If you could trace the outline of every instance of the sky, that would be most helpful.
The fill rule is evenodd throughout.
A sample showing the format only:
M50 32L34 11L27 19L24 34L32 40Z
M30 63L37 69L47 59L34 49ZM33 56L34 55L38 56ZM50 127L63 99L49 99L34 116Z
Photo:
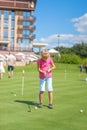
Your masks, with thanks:
M36 28L35 32L34 32L36 36L35 41L34 39L33 43L46 43L47 45L47 47L45 48L49 49L54 48L58 46L58 42L59 42L59 46L70 47L72 47L74 44L83 42L87 43L87 0L37 0L36 9L35 8L34 14L36 18L35 24Z

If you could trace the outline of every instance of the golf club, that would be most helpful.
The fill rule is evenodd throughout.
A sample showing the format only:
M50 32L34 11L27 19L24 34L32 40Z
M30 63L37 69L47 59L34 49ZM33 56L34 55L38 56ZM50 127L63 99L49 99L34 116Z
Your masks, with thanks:
M24 75L25 71L23 69L22 74L22 97L24 94Z

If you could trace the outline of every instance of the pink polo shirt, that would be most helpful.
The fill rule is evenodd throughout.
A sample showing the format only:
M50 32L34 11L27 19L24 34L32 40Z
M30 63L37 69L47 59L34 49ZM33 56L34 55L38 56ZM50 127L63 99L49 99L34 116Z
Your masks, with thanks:
M39 59L37 62L37 63L40 67L41 70L47 72L47 71L50 67L51 64L53 64L53 60L49 57L46 61L42 59ZM45 77L43 73L39 73L39 76L41 79L46 78L48 78L52 76L52 72L48 72L50 73L47 73L46 77Z

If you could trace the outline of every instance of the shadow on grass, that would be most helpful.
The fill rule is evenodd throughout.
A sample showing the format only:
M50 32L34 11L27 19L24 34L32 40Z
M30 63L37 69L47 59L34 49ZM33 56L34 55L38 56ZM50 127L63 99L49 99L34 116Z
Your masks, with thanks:
M36 105L38 104L32 101L28 101L20 100L15 100L15 102L22 103L29 105Z
M15 100L15 102L26 104L27 104L28 108L28 112L31 112L31 107L29 106L37 106L38 108L38 103L37 103L33 101L29 101L19 100ZM48 106L47 105L43 105L43 106L48 108Z
M15 100L15 102L26 104L28 107L28 112L31 112L31 104L33 106L37 106L38 104L32 101L28 101L20 100Z

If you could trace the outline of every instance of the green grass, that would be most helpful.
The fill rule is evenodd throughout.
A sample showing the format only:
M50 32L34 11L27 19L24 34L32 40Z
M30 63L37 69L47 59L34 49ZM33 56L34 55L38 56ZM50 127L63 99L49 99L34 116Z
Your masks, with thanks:
M4 73L4 77L0 82L0 130L47 130L45 129L52 130L86 130L87 128L87 83L85 80L86 76L87 76L84 71L82 74L81 74L77 65L57 64L56 63L56 68L53 72L53 84L54 92L53 90L54 98L53 102L54 106L54 109L48 109L47 104L48 106L48 97L47 92L45 92L44 97L44 104L43 108L35 110L35 105L30 102L37 102L38 100L38 95L39 81L37 69L36 65L31 65L24 67L15 67L14 77L9 79L8 80L7 69L5 75ZM22 97L22 73L23 69L25 70L24 81L25 79L24 86L24 94ZM80 113L80 109L82 109L85 111L82 113Z

